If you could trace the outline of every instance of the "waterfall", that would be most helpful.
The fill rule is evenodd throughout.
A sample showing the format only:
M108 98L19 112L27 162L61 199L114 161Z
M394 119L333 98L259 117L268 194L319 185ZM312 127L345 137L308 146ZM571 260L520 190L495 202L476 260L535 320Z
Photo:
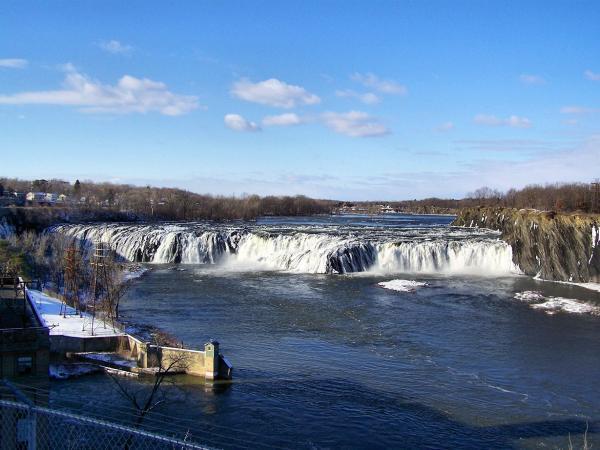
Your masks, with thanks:
M405 242L397 244L387 243L378 246L378 257L373 270L384 272L446 273L498 275L519 271L512 261L512 248L504 242L499 240L462 240L460 241L430 241L417 243Z
M121 224L85 225L58 225L49 231L65 234L88 243L99 241L108 243L122 257L130 261L151 263L218 264L228 267L241 266L249 270L280 270L301 273L348 273L369 271L391 273L409 272L414 273L466 273L490 275L506 274L519 270L513 265L511 247L496 238L475 236L459 238L441 235L432 240L430 231L426 239L413 232L410 239L399 240L399 236L368 233L348 233L343 230L281 230L257 227L237 228L220 228L197 224L125 225Z

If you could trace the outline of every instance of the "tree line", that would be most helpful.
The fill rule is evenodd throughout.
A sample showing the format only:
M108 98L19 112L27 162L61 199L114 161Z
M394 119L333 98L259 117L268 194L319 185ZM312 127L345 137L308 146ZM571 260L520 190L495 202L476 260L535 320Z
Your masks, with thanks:
M15 192L39 191L66 195L69 199L66 205L84 210L108 209L128 213L142 219L169 220L219 220L252 219L262 216L292 216L322 214L330 213L338 202L313 199L302 195L292 196L269 196L261 197L257 195L231 196L216 196L205 194L199 194L176 188L141 187L125 184L99 183L88 181L70 183L60 179L42 180L23 180L12 178L0 178L0 194L10 195Z
M487 187L480 188L473 192L468 194L464 202L472 206L480 205L487 206L501 206L521 209L526 208L549 211L599 213L600 202L599 193L593 184L581 183L556 183L543 185L530 185L518 190L510 189L504 193Z
M591 183L555 183L543 185L535 184L526 186L521 189L510 189L505 192L487 187L483 187L469 193L462 199L429 198L418 200L413 200L385 202L345 202L344 206L358 206L370 210L376 211L378 205L388 205L400 212L427 213L453 213L462 208L484 206L504 207L522 209L533 209L549 211L568 212L600 213L600 190Z
M342 206L358 206L375 213L381 204L389 205L398 211L420 213L452 213L463 207L484 206L497 206L569 212L577 211L593 213L600 212L600 192L591 183L556 183L543 185L533 184L520 189L510 189L505 192L484 186L468 194L463 199L432 198L387 202L376 201L358 202L343 202L331 200L319 200L300 195L294 196L271 196L245 195L240 197L199 194L176 188L141 187L126 184L98 183L91 181L76 181L72 184L61 179L39 180L23 180L12 178L0 178L0 196L18 192L40 191L67 195L70 199L67 205L82 211L111 211L128 214L134 218L150 220L220 220L253 219L262 216L296 216L332 213Z

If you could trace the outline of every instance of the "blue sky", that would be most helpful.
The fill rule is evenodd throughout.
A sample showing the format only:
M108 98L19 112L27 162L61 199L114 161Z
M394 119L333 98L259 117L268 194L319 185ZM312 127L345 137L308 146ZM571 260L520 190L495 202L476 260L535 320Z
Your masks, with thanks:
M222 2L10 1L0 3L0 176L93 180L180 187L213 194L298 194L337 199L407 199L431 196L458 197L483 185L500 189L556 181L588 181L600 175L600 2L374 1Z

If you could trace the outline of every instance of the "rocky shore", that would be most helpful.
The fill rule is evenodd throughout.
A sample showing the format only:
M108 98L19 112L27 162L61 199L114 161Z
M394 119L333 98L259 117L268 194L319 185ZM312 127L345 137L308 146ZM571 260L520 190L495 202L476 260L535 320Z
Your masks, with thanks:
M575 282L579 283L600 282L600 215L570 214L521 209L481 207L461 209L452 225L456 226L486 228L500 230L502 239L512 246L513 260L525 274L549 280Z

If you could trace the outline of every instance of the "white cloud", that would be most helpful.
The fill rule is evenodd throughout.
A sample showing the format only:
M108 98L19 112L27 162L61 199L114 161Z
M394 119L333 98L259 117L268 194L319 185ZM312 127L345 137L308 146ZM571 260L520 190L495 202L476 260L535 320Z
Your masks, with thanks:
M88 113L105 113L120 114L158 112L164 115L176 116L188 113L199 107L197 97L180 95L170 92L165 84L145 78L140 79L129 75L125 75L119 79L116 85L106 85L92 79L76 71L72 66L68 65L66 69L67 73L63 85L63 89L47 91L35 91L25 92L9 95L0 95L0 104L12 104L16 105L33 104L41 104L79 107L80 111Z
M453 130L455 127L454 123L450 121L449 121L442 123L435 128L435 130L441 132L445 132Z
M114 54L126 54L130 53L133 49L133 47L129 45L123 44L117 40L112 40L108 41L99 42L98 46L103 50L109 53Z
M560 112L564 114L578 114L576 115L587 114L592 113L597 111L597 109L586 107L574 105L569 105L571 106L565 106L561 108Z
M303 122L297 114L293 113L285 113L283 114L271 116L266 116L262 121L263 126L286 126L297 125Z
M350 111L346 113L327 112L322 114L322 119L325 125L337 133L343 134L352 137L369 137L382 136L390 133L390 130L376 119L364 112L356 111Z
M538 85L547 83L546 82L546 80L542 77L538 75L528 74L521 74L519 78L522 83L527 84Z
M337 97L346 98L355 98L362 102L366 104L375 104L380 102L380 98L375 94L371 92L363 93L359 93L352 90L338 90L334 93Z
M10 58L6 59L0 59L0 68L4 68L19 69L25 68L28 64L28 61L24 59L16 58Z
M374 89L379 92L384 94L405 95L407 94L407 87L392 80L381 79L373 73L362 74L360 73L354 73L351 77L351 79L362 84L366 87Z
M277 79L273 78L260 82L253 83L245 78L234 83L230 93L240 99L247 101L276 107L289 109L299 105L311 105L320 103L320 97L309 92L301 86L291 85Z
M259 131L260 127L256 123L249 121L240 115L238 114L226 114L224 117L224 122L227 127L235 131L242 132L248 132Z
M584 75L588 80L595 81L600 81L600 73L594 72L590 70L586 70L584 73Z
M507 118L503 119L493 115L479 114L474 117L474 122L481 125L494 126L506 126L516 128L532 128L532 123L528 118L512 115Z

